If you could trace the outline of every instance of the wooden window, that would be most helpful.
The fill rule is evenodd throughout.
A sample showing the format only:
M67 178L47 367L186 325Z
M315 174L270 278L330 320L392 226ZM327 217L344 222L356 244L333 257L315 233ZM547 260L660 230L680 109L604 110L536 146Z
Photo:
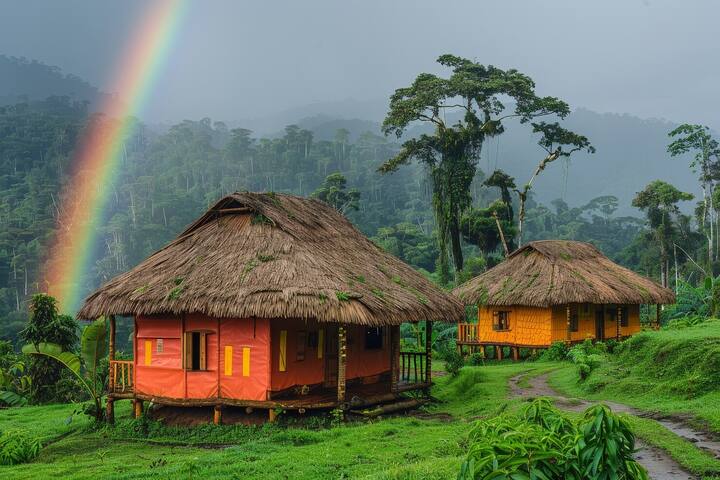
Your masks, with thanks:
M621 326L624 327L628 327L629 325L629 310L628 306L622 306L621 309Z
M186 370L197 371L207 370L207 334L204 332L191 331L184 334L184 367Z
M156 352L159 353L163 353L164 349L164 340L161 338L160 338L156 340Z
M298 331L296 335L297 335L296 340L296 361L301 361L305 360L306 347L307 337L307 331Z
M569 328L571 332L578 332L579 328L579 316L578 307L576 306L571 306L570 309L570 323Z
M315 349L318 347L318 339L319 331L310 331L312 332L308 332L307 340L307 344L308 348Z
M374 328L365 328L365 349L371 350L374 349L383 349L383 327L376 327Z
M509 319L510 315L510 311L493 311L493 331L506 331L510 330Z

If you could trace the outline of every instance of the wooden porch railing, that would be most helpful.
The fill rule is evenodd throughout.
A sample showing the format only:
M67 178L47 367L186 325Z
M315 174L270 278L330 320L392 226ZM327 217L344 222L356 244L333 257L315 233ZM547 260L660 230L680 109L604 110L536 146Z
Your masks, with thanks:
M400 352L400 373L399 378L400 382L409 383L425 383L427 380L427 372L426 368L427 360L427 354L424 352L409 352Z
M133 361L111 360L109 363L110 369L109 374L108 389L109 393L132 393L134 389Z
M471 343L475 343L479 342L479 333L478 324L460 323L458 326L458 333L457 342L461 344Z

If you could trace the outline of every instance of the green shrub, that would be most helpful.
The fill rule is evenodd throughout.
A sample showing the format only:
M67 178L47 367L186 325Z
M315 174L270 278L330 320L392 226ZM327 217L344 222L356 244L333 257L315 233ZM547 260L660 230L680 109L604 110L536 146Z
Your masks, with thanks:
M468 358L467 363L470 365L475 366L479 366L484 364L485 357L484 357L482 353L476 352L471 354Z
M550 347L543 352L541 356L541 360L552 361L561 361L567 359L568 347L565 342L554 342Z
M28 462L36 458L40 451L41 447L40 441L21 430L9 430L0 435L0 465L14 465Z
M608 479L645 480L649 478L646 472L633 458L635 439L627 421L611 412L606 406L600 405L589 408L577 423L566 418L545 399L538 399L528 405L519 416L505 414L491 419L477 422L470 432L468 453L458 475L458 480L501 479L548 479L593 480Z

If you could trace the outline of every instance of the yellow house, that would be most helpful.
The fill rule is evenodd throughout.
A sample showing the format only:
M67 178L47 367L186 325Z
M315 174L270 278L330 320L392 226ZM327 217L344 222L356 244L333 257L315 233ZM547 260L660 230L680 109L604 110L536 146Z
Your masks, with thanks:
M498 357L502 358L502 347L510 347L514 358L518 357L520 348L546 348L556 341L578 342L588 338L599 340L624 338L640 331L640 304L674 304L675 297L672 291L611 261L592 245L583 242L548 240L532 242L515 251L503 262L479 276L456 288L453 293L466 303L478 305L478 323L459 325L457 343L460 350L465 346L483 351L486 346L495 346Z

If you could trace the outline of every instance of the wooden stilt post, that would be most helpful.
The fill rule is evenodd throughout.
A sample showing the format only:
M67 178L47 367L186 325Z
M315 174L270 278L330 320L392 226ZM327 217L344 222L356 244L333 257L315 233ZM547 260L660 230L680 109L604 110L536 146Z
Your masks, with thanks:
M109 321L109 340L108 359L110 363L115 359L115 346L116 326L115 315L110 315L108 319ZM116 382L115 373L113 368L111 364L109 367L108 390L110 392L114 392L115 384Z
M512 355L513 361L518 361L519 359L519 347L512 347Z
M430 386L432 382L431 378L432 376L432 321L426 321L426 333L425 346L426 354L425 377L425 382ZM429 396L430 392L430 387L425 388L425 394Z
M656 304L656 323L658 327L661 325L661 319L660 321L661 313L661 309L660 304Z
M484 344L479 346L479 351L481 355L481 356L484 360L486 357L486 353Z
M495 346L496 352L496 356L497 360L503 360L503 351L502 349L503 347L499 345L497 345Z
M143 413L143 401L135 398L134 403L134 418L137 418L136 419L141 417Z
M114 398L110 397L108 397L106 401L106 419L107 423L112 424L114 424Z
M339 404L345 403L346 387L346 366L347 344L347 336L346 327L342 325L338 327L338 362L337 385L337 400Z
M617 307L616 326L616 340L620 341L621 335L622 312L622 307L618 305Z
M213 421L214 425L221 425L222 419L222 406L220 405L215 405L214 408L214 412Z
M391 370L391 392L393 393L397 392L399 380L399 376L400 344L400 326L390 326Z
M269 422L273 424L276 420L277 415L274 409L270 408L268 411L269 418Z
M571 334L572 330L571 321L571 308L569 304L566 307L566 339L569 343L571 340Z

